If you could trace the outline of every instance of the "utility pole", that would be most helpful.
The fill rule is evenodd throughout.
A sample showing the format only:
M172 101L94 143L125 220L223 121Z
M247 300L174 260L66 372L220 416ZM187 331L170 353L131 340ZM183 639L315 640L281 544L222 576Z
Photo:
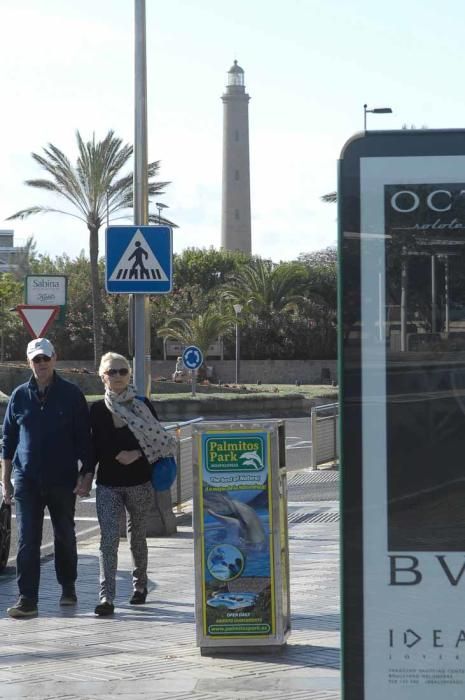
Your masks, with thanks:
M135 0L135 127L134 150L134 226L147 225L148 221L147 126L147 77L146 54L146 23L145 0ZM134 351L133 366L134 384L141 395L150 396L151 388L150 312L149 298L146 294L134 294Z

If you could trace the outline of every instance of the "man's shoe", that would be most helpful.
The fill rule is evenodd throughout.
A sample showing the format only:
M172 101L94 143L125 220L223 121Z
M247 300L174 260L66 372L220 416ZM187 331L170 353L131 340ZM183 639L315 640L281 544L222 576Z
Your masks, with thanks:
M111 603L107 601L103 601L96 606L94 611L95 615L100 616L108 616L113 614L114 612L114 605Z
M19 619L20 618L30 618L37 617L38 611L37 604L31 601L26 598L20 597L17 603L13 606L7 609L7 613L10 617Z
M63 591L59 603L62 606L71 606L76 605L77 601L77 597L74 585L69 587L63 587Z
M143 604L146 602L147 590L148 589L144 589L144 591L135 591L130 599L129 603L133 605Z

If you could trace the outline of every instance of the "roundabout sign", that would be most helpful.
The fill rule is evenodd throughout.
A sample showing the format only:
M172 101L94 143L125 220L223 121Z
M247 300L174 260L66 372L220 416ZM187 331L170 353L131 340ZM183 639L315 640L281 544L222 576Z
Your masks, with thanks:
M203 355L200 349L196 346L191 345L185 348L182 355L182 361L185 368L192 371L200 368L203 362Z

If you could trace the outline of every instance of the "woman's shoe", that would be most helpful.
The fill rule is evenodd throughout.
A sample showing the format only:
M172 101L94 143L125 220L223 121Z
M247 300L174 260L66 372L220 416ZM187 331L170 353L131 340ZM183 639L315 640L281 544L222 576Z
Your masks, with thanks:
M108 616L113 614L114 612L114 605L107 601L105 601L100 603L96 606L94 611L97 616Z
M148 589L144 589L144 591L134 591L134 592L129 602L130 604L134 605L143 604L146 602L147 590Z

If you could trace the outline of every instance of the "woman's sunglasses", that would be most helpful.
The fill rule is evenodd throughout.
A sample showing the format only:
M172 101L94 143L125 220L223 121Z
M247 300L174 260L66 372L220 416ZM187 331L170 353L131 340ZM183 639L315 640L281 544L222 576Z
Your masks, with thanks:
M32 362L35 364L42 363L40 362L45 362L47 363L51 361L51 357L44 355L39 355L32 358Z
M121 376L126 376L130 373L128 368L122 368L120 369L109 369L104 371L104 374L110 377L113 377L119 374Z

